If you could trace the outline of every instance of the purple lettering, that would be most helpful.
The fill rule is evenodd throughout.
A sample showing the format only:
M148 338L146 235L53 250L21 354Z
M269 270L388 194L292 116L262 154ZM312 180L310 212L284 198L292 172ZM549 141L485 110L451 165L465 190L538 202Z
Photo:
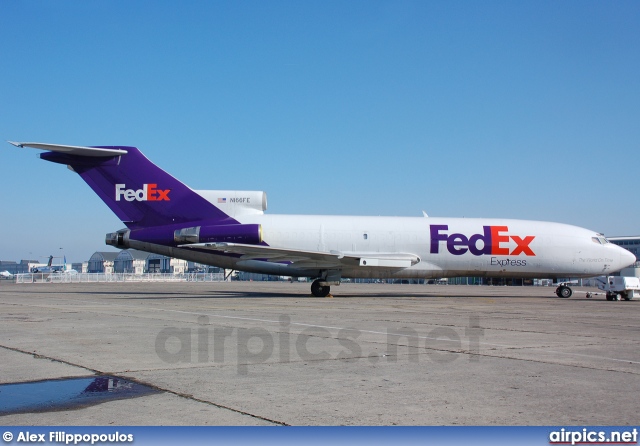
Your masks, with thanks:
M444 230L444 231L448 230L448 225L430 225L431 244L430 253L439 253L439 241L446 241L448 237L447 234L440 234L440 230Z
M446 246L449 253L453 255L462 255L468 252L475 256L487 255L536 256L530 245L536 237L531 235L523 237L515 235L511 235L507 233L509 230L508 226L483 226L483 234L474 234L469 237L461 233L447 234L448 229L448 225L430 225L430 253L435 254L439 254L439 250L440 242L446 242ZM116 190L116 199L119 200L120 195L124 195L125 199L130 201L127 195L127 191L122 191L121 188ZM505 245L512 240L517 246L512 251L510 247ZM526 261L522 261L516 266L526 265Z
M471 236L469 240L469 250L473 255L477 256L485 254L487 255L491 254L491 226L483 226L484 231L484 235L480 234L476 234ZM478 248L477 243L478 241L482 241L483 245L482 249Z
M450 253L454 255L460 255L464 254L468 251L467 247L469 242L468 238L464 235L459 233L453 233L447 240L447 248ZM458 246L465 248L456 249Z

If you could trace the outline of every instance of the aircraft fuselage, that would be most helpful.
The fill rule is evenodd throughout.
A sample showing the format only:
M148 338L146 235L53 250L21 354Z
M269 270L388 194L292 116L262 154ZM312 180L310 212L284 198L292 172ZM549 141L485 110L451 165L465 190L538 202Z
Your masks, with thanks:
M399 278L433 278L470 276L479 277L557 278L562 277L591 277L620 269L629 263L630 253L613 244L606 242L603 237L593 231L570 225L548 222L502 219L410 217L329 216L315 215L252 215L239 218L242 224L261 224L263 240L269 247L345 254L398 252L416 254L421 261L405 269L358 266L341 268L341 277L360 278L394 277ZM316 274L308 269L296 270L295 265L251 259L247 260L237 256L206 253L206 263L233 269L296 276L312 276ZM196 261L204 260L199 252L132 240L128 241L132 248L167 254L169 248L173 255ZM319 263L318 271L326 269Z

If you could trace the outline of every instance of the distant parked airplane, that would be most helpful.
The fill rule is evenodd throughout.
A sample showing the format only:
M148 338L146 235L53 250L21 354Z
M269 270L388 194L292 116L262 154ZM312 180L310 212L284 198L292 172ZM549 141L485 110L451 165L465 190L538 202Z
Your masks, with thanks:
M48 262L46 266L36 266L31 268L31 272L34 273L46 274L48 273L59 272L63 270L63 267L59 265L52 265L52 263L54 256L50 255L52 256L49 256Z
M153 164L137 148L121 146L86 147L38 143L10 143L15 146L42 149L41 159L66 165L81 176L128 228L106 235L106 243L121 248L131 248L235 270L286 276L315 278L310 288L314 296L327 296L331 285L338 285L341 278L411 278L480 277L535 278L590 277L610 274L635 262L635 256L594 231L559 223L500 219L415 217L380 217L301 215L269 215L264 213L267 206L266 193L257 191L193 190ZM560 285L555 292L561 297L571 297L572 289L565 285Z
M11 279L15 276L9 272L5 270L5 271L0 272L0 278L5 279Z

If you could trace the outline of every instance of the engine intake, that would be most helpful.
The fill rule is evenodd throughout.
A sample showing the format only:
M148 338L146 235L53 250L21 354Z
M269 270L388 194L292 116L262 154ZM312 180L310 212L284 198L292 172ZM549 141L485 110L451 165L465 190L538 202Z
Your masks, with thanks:
M130 230L125 229L112 233L106 233L105 244L113 246L120 248L128 248L128 241Z

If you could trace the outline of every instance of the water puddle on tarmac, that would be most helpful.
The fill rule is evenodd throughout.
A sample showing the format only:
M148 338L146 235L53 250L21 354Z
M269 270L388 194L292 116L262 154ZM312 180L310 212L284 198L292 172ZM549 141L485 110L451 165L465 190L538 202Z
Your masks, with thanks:
M0 416L4 415L29 412L41 412L76 409L114 400L126 399L159 393L159 390L131 381L111 376L93 376L86 377L0 385Z

